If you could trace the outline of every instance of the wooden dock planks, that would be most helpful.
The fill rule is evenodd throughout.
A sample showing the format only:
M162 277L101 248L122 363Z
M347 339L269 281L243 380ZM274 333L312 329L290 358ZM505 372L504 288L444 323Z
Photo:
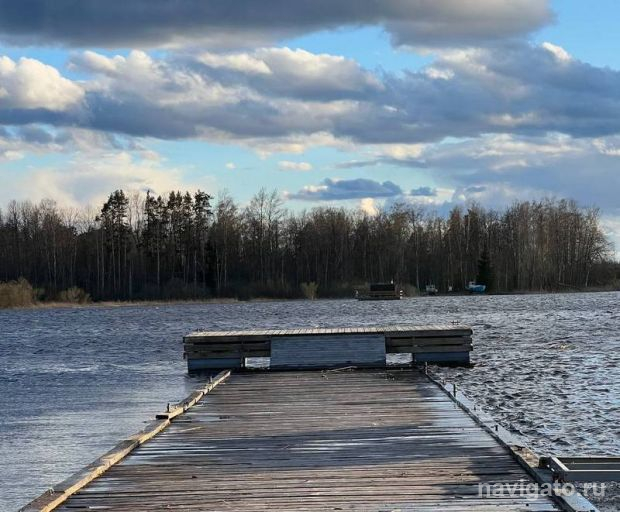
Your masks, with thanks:
M300 335L309 335L317 333L324 334L337 334L345 328L339 327L329 328L285 329L270 329L223 331L198 331L187 335L185 339L194 343L209 342L215 338L227 339L233 341L250 338L262 337L264 341L274 336L294 336L298 330ZM427 336L435 336L439 332L454 336L471 335L471 327L459 325L443 324L439 325L389 325L377 327L373 326L353 327L353 332L360 333L391 333L404 336L413 335L420 337Z
M128 437L119 443L108 452L62 482L56 485L28 504L21 508L19 512L50 512L57 509L60 504L64 502L73 494L104 473L111 467L124 458L135 449L158 434L170 425L172 419L184 413L188 408L192 407L197 403L208 393L230 376L230 371L226 370L211 378L205 386L195 391L183 401L168 408L167 412L156 415L156 420L149 423L138 433Z
M411 371L360 370L354 371L268 372L235 374L175 420L168 428L69 499L59 510L70 511L89 509L116 511L179 510L187 511L330 510L367 511L391 510L440 511L519 511L540 512L558 509L548 497L479 496L478 483L531 483L530 477L503 448L422 374Z

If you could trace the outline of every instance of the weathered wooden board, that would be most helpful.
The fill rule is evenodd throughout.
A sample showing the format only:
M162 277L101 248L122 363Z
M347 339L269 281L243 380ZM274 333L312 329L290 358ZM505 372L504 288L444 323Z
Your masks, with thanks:
M193 371L205 370L214 369L212 370L221 369L238 369L243 367L243 360L238 357L223 357L215 358L213 357L209 358L200 359L196 358L192 359L188 359L188 371L192 372Z
M386 346L389 348L393 347L417 345L421 346L424 345L449 345L465 343L471 344L472 340L472 336L453 336L451 337L420 337L394 338L386 337Z
M385 340L383 335L367 334L349 334L345 335L325 335L318 337L297 336L273 338L271 345L271 356L270 369L284 369L329 368L346 366L367 367L384 367L386 363Z
M461 352L472 351L474 347L470 344L460 344L458 345L423 346L411 346L407 347L403 346L390 348L387 352L392 353L403 354L408 353L412 354L421 353L432 353Z
M165 431L141 447L73 496L59 510L105 510L109 512L136 512L156 510L196 511L254 511L275 510L298 511L379 511L394 510L464 512L552 511L559 509L547 496L519 495L493 492L489 497L479 495L479 485L532 483L529 476L510 455L508 451L423 375L412 371L333 371L243 373L233 376L173 422Z
M50 512L57 509L59 505L63 503L73 494L104 473L134 450L161 432L171 424L171 420L195 405L202 398L230 376L230 371L227 370L210 379L205 386L195 391L183 401L168 408L167 412L157 415L156 421L150 422L139 432L126 438L105 454L87 466L58 484L25 506L21 508L19 512Z
M198 331L185 336L185 342L199 343L204 342L211 342L218 337L218 343L225 340L240 341L250 338L256 339L262 337L264 342L275 336L286 336L320 334L334 334L343 333L345 328L347 332L360 333L383 333L387 335L401 336L405 337L409 334L417 336L429 336L454 335L471 336L472 330L470 326L443 324L435 325L397 325L375 326L360 326L347 328L339 327L313 328L268 329L225 331Z
M469 362L471 349L461 351L439 352L422 352L414 353L413 358L413 363L450 364L460 365L465 362Z

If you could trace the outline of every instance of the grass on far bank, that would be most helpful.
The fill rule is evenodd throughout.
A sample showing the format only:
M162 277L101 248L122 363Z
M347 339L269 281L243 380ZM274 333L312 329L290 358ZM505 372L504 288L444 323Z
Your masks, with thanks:
M28 281L22 278L18 280L4 283L0 283L0 308L25 307L34 305L35 301L35 291Z
M52 295L47 295L43 289L34 288L25 278L20 278L16 281L0 282L0 309L37 307L50 308L73 306L94 305L104 307L183 304L218 303L231 303L251 301L298 300L304 298L313 300L317 298L318 285L314 282L308 283L303 283L299 291L281 290L277 293L268 287L263 289L255 286L248 286L235 297L209 297L193 298L182 293L177 296L166 297L166 293L162 298L138 298L134 300L109 300L93 301L88 293L78 287L73 287Z
M25 278L20 278L16 281L0 282L0 309L5 308L16 308L31 307L39 304L39 298L44 294L43 290L34 288ZM72 287L57 294L56 299L58 303L67 304L87 304L91 302L90 295L83 290L77 287Z
M188 296L140 297L128 300L92 300L89 294L79 287L72 287L53 295L47 295L43 289L35 288L23 277L15 281L0 282L0 309L39 307L47 308L87 306L110 307L187 304L229 304L241 302L285 301L294 300L314 300L320 297L326 299L335 299L352 298L355 285L341 284L330 289L321 291L315 282L302 283L298 290L287 289L283 291L267 287L259 287L255 285L248 285L239 293L226 296L218 296L194 297ZM486 295L516 295L564 293L603 292L620 291L620 280L609 285L584 288L565 288L553 290L498 292ZM403 285L404 297L416 297L421 295L414 285ZM453 296L469 294L461 291L447 294Z

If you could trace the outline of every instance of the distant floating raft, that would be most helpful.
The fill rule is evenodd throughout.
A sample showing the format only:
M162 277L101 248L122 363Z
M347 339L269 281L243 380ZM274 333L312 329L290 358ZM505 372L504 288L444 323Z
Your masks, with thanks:
M400 291L394 283L374 283L369 285L369 290L366 292L358 292L356 296L358 300L400 300L403 294L401 289Z

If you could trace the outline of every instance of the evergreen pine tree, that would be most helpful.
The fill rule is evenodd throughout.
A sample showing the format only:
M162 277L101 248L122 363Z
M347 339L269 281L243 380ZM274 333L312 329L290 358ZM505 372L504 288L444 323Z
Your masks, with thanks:
M482 284L486 286L486 291L492 291L494 283L494 274L489 252L487 244L485 244L481 255L478 261L478 273L476 279L477 284Z

